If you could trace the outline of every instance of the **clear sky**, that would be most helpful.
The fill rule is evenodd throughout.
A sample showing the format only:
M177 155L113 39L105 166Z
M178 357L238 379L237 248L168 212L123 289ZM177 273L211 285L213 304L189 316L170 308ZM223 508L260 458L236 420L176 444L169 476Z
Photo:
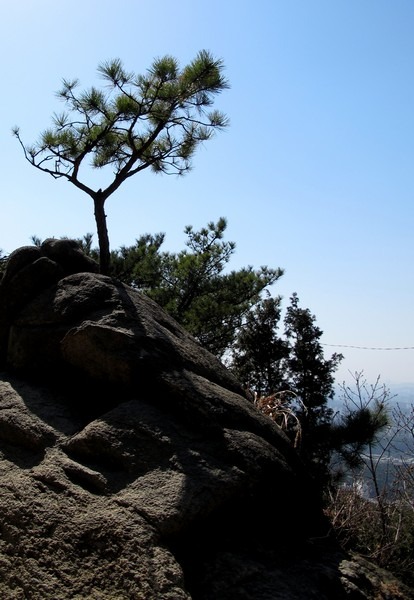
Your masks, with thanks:
M121 187L106 205L112 248L131 244L143 233L166 232L165 250L178 251L184 248L184 227L189 224L199 228L221 216L228 218L228 238L238 245L230 267L266 265L285 268L285 275L272 289L287 300L293 291L316 316L325 344L385 348L414 347L413 284L414 170L414 2L410 0L220 0L199 1L75 0L69 3L49 0L0 1L0 47L2 59L1 142L0 248L6 253L29 243L33 234L41 237L78 236L95 231L91 199L63 180L57 181L29 166L10 130L19 124L23 140L31 144L49 124L52 113L64 109L53 93L60 88L62 78L79 78L84 87L97 83L97 63L119 56L128 70L144 73L155 57L172 53L184 66L203 48L223 59L231 88L218 97L215 106L228 114L232 125L203 146L195 156L193 172L182 178L141 173ZM367 350L326 346L326 355L341 350L345 356L337 380L347 379L348 372L363 371L371 382L380 374L384 383L414 382L414 350Z

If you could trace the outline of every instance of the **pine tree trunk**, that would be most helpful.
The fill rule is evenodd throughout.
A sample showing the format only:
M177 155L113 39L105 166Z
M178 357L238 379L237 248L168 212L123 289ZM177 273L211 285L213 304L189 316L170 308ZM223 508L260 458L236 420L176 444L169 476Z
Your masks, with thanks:
M97 229L100 257L100 273L105 275L109 273L110 259L110 250L108 233L106 223L106 215L104 209L105 197L104 199L103 195L100 189L94 197L94 212Z

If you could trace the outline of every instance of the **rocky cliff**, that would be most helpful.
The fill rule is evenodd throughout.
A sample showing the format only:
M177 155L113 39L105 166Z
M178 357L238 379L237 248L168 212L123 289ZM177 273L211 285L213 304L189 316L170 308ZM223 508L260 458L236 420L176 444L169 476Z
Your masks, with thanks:
M164 600L237 600L376 598L412 598L411 592L391 577L360 558L347 556L330 537L317 494L283 431L256 410L229 372L158 306L147 297L111 278L99 275L95 263L84 256L74 242L48 239L41 247L24 247L12 254L0 286L0 595L1 599L61 600Z

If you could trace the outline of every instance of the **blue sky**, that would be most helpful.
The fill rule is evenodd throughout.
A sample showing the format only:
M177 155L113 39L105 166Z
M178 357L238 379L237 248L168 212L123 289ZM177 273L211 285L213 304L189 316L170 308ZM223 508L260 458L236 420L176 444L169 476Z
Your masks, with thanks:
M413 299L414 145L414 3L410 0L236 0L200 2L88 0L56 3L48 0L24 1L2 5L0 24L2 67L0 247L5 253L30 242L30 236L78 236L95 231L91 199L63 180L56 181L27 164L10 129L19 124L23 139L30 144L49 125L52 113L63 108L54 95L63 78L79 78L84 87L98 83L95 70L99 62L119 56L129 71L144 72L155 57L172 53L184 66L203 47L224 60L231 88L217 98L216 107L229 115L231 125L197 152L192 173L180 178L141 173L119 189L106 205L112 248L130 244L143 233L166 232L165 250L180 251L185 244L184 227L191 223L196 229L224 215L228 220L228 238L238 245L230 267L266 265L285 268L285 274L272 291L288 299L293 291L316 316L326 344L385 348L414 347ZM386 384L414 382L414 350L367 350L326 346L326 354L340 350L346 356L338 373L338 381L348 378L348 372L363 371L371 382L378 374ZM98 188L104 174L95 173Z

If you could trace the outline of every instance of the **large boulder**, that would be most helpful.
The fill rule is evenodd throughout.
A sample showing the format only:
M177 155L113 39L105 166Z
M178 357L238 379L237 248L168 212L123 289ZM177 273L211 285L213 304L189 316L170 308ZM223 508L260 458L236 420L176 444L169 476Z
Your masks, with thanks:
M269 419L257 411L233 376L157 305L143 295L113 279L99 275L95 266L82 257L72 242L62 241L39 248L17 250L0 284L0 340L3 371L0 375L0 597L7 599L198 600L342 598L397 598L403 587L392 579L393 595L380 595L384 578L343 553L330 536L317 493L285 434ZM359 587L355 585L355 570L361 575Z

